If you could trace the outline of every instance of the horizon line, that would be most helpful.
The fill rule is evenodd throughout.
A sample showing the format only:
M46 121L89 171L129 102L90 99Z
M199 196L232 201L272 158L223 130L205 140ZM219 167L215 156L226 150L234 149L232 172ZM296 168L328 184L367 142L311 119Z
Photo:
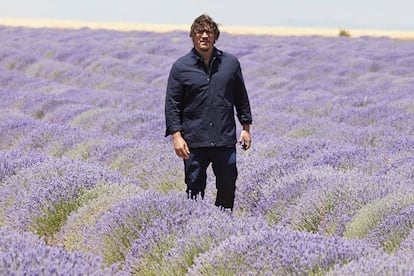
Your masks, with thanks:
M95 21L77 20L55 19L37 19L6 17L8 18L0 18L0 25L14 27L43 28L52 28L75 29L85 28L96 29L102 29L120 31L140 31L159 32L182 31L189 31L190 24L172 24L150 23L128 22ZM402 39L414 39L414 31L396 30L355 29L351 28L347 29L342 28L322 27L304 27L252 26L245 26L230 25L226 26L221 26L220 30L231 34L248 35L264 35L287 36L339 36L340 31L345 31L352 37L370 36L377 37L386 37Z

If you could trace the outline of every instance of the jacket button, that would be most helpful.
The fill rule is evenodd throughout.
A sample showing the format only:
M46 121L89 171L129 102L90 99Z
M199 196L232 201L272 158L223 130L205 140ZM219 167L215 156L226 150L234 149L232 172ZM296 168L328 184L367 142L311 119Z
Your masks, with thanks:
M210 145L213 146L216 144L213 142L211 142Z
M211 122L208 124L211 126L213 126L213 123Z

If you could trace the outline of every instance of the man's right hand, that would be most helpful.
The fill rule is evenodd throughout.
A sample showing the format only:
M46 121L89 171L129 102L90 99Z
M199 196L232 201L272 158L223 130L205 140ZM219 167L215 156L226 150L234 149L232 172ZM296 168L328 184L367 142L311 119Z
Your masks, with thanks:
M172 134L173 140L174 149L177 155L178 156L184 159L188 159L189 157L190 152L188 146L186 142L182 136L180 131L178 131Z

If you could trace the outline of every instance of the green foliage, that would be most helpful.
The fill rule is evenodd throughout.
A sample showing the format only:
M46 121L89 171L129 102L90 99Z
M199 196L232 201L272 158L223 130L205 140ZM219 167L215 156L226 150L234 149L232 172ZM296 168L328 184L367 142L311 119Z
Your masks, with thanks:
M292 138L305 138L312 135L316 130L315 128L311 127L300 127L302 128L298 128L290 130L286 135L287 137Z
M106 111L108 111L108 109L102 108L98 108L90 110L84 112L77 116L73 119L72 120L70 124L72 127L76 127L89 128L93 126L95 122L96 124L95 118Z
M134 263L133 268L132 275L179 275L184 275L187 267L185 268L184 273L173 273L173 269L168 263L168 266L165 266L165 255L168 251L176 242L175 236L168 236L159 239L158 243L151 243L151 250L147 250L149 251L141 257L139 263Z
M63 199L57 203L52 206L46 206L42 208L43 214L35 219L34 226L30 229L36 233L40 236L44 237L48 240L53 237L56 233L60 231L62 227L67 221L68 216L73 212L77 210L82 206L87 203L95 199L100 196L99 190L101 189L97 188L88 191L83 189L76 198L69 201Z
M91 238L84 234L83 229L89 228L93 228L101 216L107 212L110 207L139 193L141 189L134 185L115 185L111 183L101 183L90 190L89 190L80 196L79 199L81 206L68 220L61 230L54 238L59 243L64 245L69 251L92 251L92 248L87 247L87 240Z
M133 227L126 225L120 225L116 230L115 228L111 234L104 237L104 242L103 259L106 263L111 265L120 262L125 261L125 253L129 249L131 245L133 240L137 239L139 236L138 232L142 229L142 225L137 225L136 229L132 229Z
M315 206L313 210L308 210L312 212L310 212L302 218L301 224L297 226L297 229L301 231L306 231L312 233L318 233L320 224L325 220L325 216L331 212L334 208L333 202L329 198L324 201L320 202L320 206Z
M339 36L346 37L351 37L351 35L349 31L344 29L340 29L339 34Z
M390 214L397 212L403 208L408 206L414 202L414 194L404 194L399 193L395 194L392 194L383 198L376 200L365 206L355 215L351 222L347 226L343 237L350 239L360 238L364 238L370 230L374 228L379 223Z
M45 207L43 209L43 215L35 219L35 223L31 230L37 234L46 238L46 240L51 237L58 232L65 223L69 214L79 208L80 204L79 204L78 200L68 201L62 200L56 204L53 209Z
M382 247L386 253L393 253L393 251L399 247L405 236L400 233L401 232L391 233L391 237L389 237L382 243Z
M395 229L392 231L386 233L386 239L380 240L380 243L385 252L386 252L391 254L400 247L402 241L409 235L410 231L414 228L414 224L410 221L405 221L406 228L404 229Z
M161 181L158 186L155 187L157 192L158 191L166 194L172 191L180 192L181 191L184 189L183 185L184 181L174 181L176 182Z
M90 152L93 152L95 148L97 148L103 144L102 140L97 139L93 139L88 141L87 140L80 143L74 145L73 148L66 152L65 155L70 158L77 160L88 160L90 157Z

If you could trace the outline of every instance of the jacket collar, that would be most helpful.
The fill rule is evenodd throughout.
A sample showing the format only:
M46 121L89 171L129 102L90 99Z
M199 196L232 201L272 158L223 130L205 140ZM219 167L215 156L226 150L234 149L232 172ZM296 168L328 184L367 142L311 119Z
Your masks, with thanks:
M194 60L194 64L197 64L202 58L194 47L193 47L191 51L193 60ZM221 58L221 57L223 54L223 52L215 47L213 49L212 57L215 58Z

